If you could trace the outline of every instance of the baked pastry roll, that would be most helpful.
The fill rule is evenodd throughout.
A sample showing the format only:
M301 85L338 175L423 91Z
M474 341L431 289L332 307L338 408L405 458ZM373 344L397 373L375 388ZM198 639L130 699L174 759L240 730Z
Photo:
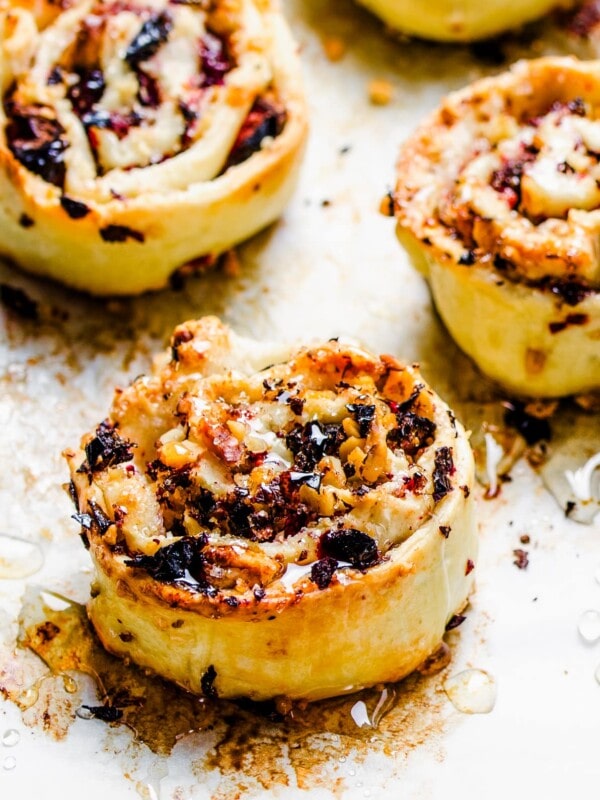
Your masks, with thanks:
M484 372L513 392L534 396L561 396L600 388L600 269L598 241L600 230L600 62L580 62L571 58L546 58L517 64L507 73L480 81L448 97L403 146L398 163L395 202L399 237L428 278L435 304L453 338Z
M12 2L0 15L2 104L0 118L0 252L28 269L95 294L125 294L163 287L176 267L197 260L201 264L277 219L292 190L306 133L306 115L296 48L276 3L268 0L216 0L212 2L183 2L179 0L73 0L65 4L50 0Z
M109 418L83 439L81 451L67 453L79 520L97 570L88 613L104 646L200 694L261 699L279 696L314 699L346 693L383 681L397 681L420 665L439 645L447 623L468 602L477 547L472 505L473 461L467 436L448 408L423 381L415 367L333 340L284 354L237 336L212 317L181 324L173 333L171 354L156 364L153 374L116 393Z
M491 0L483 3L477 0L430 0L425 7L414 0L358 0L381 18L388 26L408 34L433 40L466 42L493 36L531 21L558 7L564 8L573 5L576 0L501 0Z

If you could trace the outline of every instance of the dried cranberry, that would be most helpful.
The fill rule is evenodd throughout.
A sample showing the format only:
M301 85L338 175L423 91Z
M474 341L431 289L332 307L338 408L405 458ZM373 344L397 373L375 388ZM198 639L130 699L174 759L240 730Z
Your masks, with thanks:
M362 438L364 438L368 435L375 417L375 406L366 404L349 404L345 406L350 413L351 413L359 427L359 433Z
M389 402L390 407L398 417L398 415L402 415L412 409L424 388L424 384L418 382L413 388L410 395L406 400L399 404L392 401ZM395 408L391 408L393 404Z
M127 136L131 128L139 126L143 122L143 118L137 111L131 111L126 114L118 112L108 112L102 109L97 109L87 113L81 118L88 134L88 137L93 148L97 148L97 138L94 134L94 128L111 130L120 140Z
M329 529L321 536L320 545L324 554L340 561L347 561L353 566L361 569L370 567L378 561L379 557L376 541L369 535L359 530L351 528Z
M387 437L387 441L390 447L394 449L401 449L407 454L412 456L420 449L432 443L435 435L436 425L433 421L409 411L397 414L397 426L388 432Z
M289 485L292 491L299 488L303 485L305 485L314 490L319 491L321 485L322 477L319 473L311 472L290 471L286 474L289 478Z
M87 462L86 468L94 472L101 471L133 459L132 449L135 445L119 435L114 425L105 419L96 429L95 436L85 447L85 451Z
M63 80L63 76L62 69L58 66L54 66L50 71L48 75L47 81L47 85L51 86L60 84Z
M346 438L341 425L334 423L323 425L317 421L312 421L303 425L297 424L286 437L286 445L293 454L295 466L304 471L312 471L318 462L326 455L336 455L340 445Z
M138 87L137 99L141 105L152 108L156 108L160 105L161 99L161 95L158 82L154 77L143 70L139 69L137 74L139 89Z
M167 11L152 15L143 23L140 30L128 47L124 59L133 70L142 62L152 57L167 40L173 25L171 16Z
M100 101L105 89L105 83L103 73L100 69L90 69L82 68L75 71L79 78L78 82L69 87L67 91L67 97L71 103L73 110L80 118L91 111L92 107Z
M450 477L455 471L452 452L452 448L444 446L437 449L435 454L434 461L433 482L434 486L433 499L437 502L450 492L452 488Z
M23 212L20 216L18 221L20 226L26 229L28 229L34 226L35 222L32 217L27 214Z
M281 109L277 108L265 100L259 98L254 104L239 132L228 159L226 168L236 165L246 160L254 153L260 150L263 140L268 137L276 138L282 131L286 121L286 113Z
M308 525L311 520L315 518L315 513L306 504L298 503L297 505L286 508L286 512L283 518L283 533L285 537L290 537L295 535L301 530Z
M590 287L572 280L555 280L550 285L550 291L558 297L569 306L575 306L582 302L593 291Z
M223 84L225 75L232 69L233 64L227 52L227 48L225 42L219 37L212 33L206 33L200 44L200 52L202 75L202 86L206 87Z
M325 589L329 585L338 566L338 563L336 559L328 556L325 557L314 563L311 568L310 577L313 582L317 585L319 589Z
M64 153L68 146L65 136L65 130L55 117L52 109L38 104L20 105L13 101L7 101L5 105L5 111L9 121L6 126L6 137L8 146L13 155L23 166L49 183L59 187L63 187L66 171L64 160Z
M91 530L93 525L93 520L91 515L86 513L76 513L70 517L75 520L83 529L87 530Z
M406 490L407 491L418 495L424 488L426 483L426 477L421 473L416 472L403 478L403 484Z
M124 562L128 566L143 569L154 579L160 582L184 584L193 588L201 588L207 584L204 574L204 557L202 552L207 542L206 536L184 538L160 548L152 555L137 554Z
M302 414L305 403L305 400L299 397L292 396L289 400L289 404L290 408L295 415L299 416Z
M100 535L104 535L113 523L113 522L104 512L97 502L91 499L88 504L91 518Z

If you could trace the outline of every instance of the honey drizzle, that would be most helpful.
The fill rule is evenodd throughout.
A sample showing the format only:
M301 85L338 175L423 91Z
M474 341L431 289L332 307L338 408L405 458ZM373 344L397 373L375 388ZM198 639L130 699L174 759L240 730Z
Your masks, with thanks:
M168 756L176 744L201 736L195 753L204 753L192 763L195 774L216 769L227 780L251 780L265 787L289 784L290 763L299 787L310 788L319 783L325 764L350 758L360 760L375 751L390 755L408 751L426 741L437 741L447 722L448 711L442 694L436 691L436 681L416 673L398 684L377 687L348 696L307 704L294 702L279 710L271 703L235 702L199 697L106 652L95 636L83 606L74 602L55 610L39 599L32 607L23 606L17 661L29 651L42 660L48 671L27 688L0 684L1 691L30 715L23 721L61 738L75 719L77 704L82 702L80 688L73 693L73 674L82 673L92 677L98 689L98 706L117 708L123 715L110 726L126 725L132 731L136 742L146 745L158 756ZM31 715L44 682L52 682L52 694L62 693L64 702L55 702L36 717ZM358 727L350 711L360 700L374 725ZM382 698L388 698L382 715Z

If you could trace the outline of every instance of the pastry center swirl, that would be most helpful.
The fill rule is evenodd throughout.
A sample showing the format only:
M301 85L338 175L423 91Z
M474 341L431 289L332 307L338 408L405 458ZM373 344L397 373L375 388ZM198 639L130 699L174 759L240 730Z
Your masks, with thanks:
M85 444L85 459L77 471L96 491L94 504L82 509L107 541L132 556L131 565L143 568L159 580L183 580L186 571L173 571L172 560L191 564L198 555L206 585L229 589L242 580L239 569L245 569L244 585L268 585L278 579L289 563L314 569L313 580L326 586L338 564L368 570L430 520L439 501L458 490L454 449L456 432L453 417L413 370L386 356L379 359L355 347L333 342L297 353L291 360L250 374L222 370L202 376L188 370L197 362L199 341L182 325L173 338L172 364L153 377L137 381L117 398L110 421L103 422ZM144 409L160 405L160 428L144 431Z
M600 275L596 254L588 235L590 224L597 226L600 203L600 125L582 99L577 98L570 102L554 102L547 112L521 122L508 115L489 125L488 138L477 146L458 172L454 186L440 205L440 218L444 223L460 232L466 245L472 250L480 248L495 255L495 267L510 271L514 269L535 280L545 276L576 275L593 284L599 283ZM545 240L546 251L541 258L539 250ZM569 233L570 241L559 239Z

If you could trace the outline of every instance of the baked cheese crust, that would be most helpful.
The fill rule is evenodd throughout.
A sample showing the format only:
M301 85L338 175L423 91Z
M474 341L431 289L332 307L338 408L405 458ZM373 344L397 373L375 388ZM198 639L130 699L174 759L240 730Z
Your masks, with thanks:
M466 434L449 409L424 382L415 366L404 366L391 356L378 357L353 344L331 341L283 352L237 336L213 317L185 323L175 330L170 353L158 361L152 374L117 392L108 418L82 440L81 450L67 452L80 524L97 570L88 612L104 646L198 693L265 699L280 696L314 699L346 693L384 681L397 681L420 665L439 645L448 622L466 603L473 586L477 541L473 512L473 459Z

